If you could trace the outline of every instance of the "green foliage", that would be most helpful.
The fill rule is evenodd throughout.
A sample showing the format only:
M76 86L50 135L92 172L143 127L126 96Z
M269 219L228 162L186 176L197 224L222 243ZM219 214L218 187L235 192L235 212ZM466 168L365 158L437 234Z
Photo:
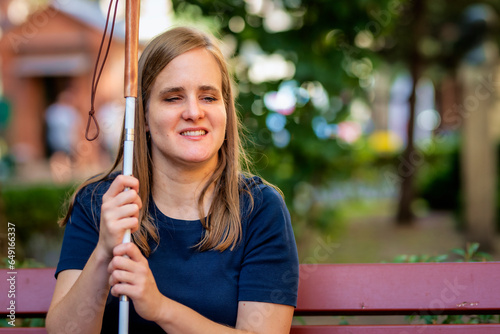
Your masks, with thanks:
M439 147L431 153L425 154L425 159L426 163L420 170L419 179L417 183L417 189L419 196L426 200L430 208L438 210L457 210L459 206L461 185L460 164L460 156L458 143L442 148Z
M420 254L422 255L400 255L395 258L392 262L399 263L419 263L426 262L424 263L431 262L444 262L448 259L448 255L446 254L434 256L429 255L425 254Z
M67 185L63 186L51 185L37 185L33 186L25 185L10 185L2 188L0 195L5 210L3 219L16 225L16 256L17 260L23 260L25 256L24 247L29 241L32 236L36 234L44 234L54 236L58 236L62 235L62 229L58 226L57 222L64 212L65 202L74 187Z
M42 268L46 266L44 264L39 262L34 259L25 259L21 261L16 260L15 267L18 268ZM10 264L9 262L9 258L5 257L5 258L0 259L0 268L4 269L5 268L9 268Z
M16 317L16 327L45 327L45 319L39 318L24 318L24 319ZM0 327L11 327L13 326L8 323L10 321L9 318L0 318Z
M442 143L441 147L435 144L433 152L424 152L425 164L420 168L418 179L416 185L417 195L421 198L425 200L430 208L436 210L449 210L454 212L456 216L457 229L464 229L463 205L462 205L463 190L460 165L460 142L457 140L451 140L450 142ZM500 182L497 182L496 223L498 232L500 230ZM500 145L497 145L496 154L500 162Z
M464 249L459 248L451 249L450 254L432 255L423 254L417 255L401 255L394 258L392 262L397 263L409 263L432 262L483 262L492 260L492 256L487 253L479 251L480 244L476 242L467 243Z
M479 251L480 243L467 243L466 248L464 249L456 248L451 250L452 253L459 256L459 259L456 260L456 262L483 262L492 260L492 256L487 253Z
M470 315L472 316L454 315L441 316L433 315L423 315L421 316L408 316L407 318L410 323L416 321L420 321L426 324L474 324L485 323L483 324L492 323L500 323L500 315Z
M407 318L410 323L417 321L422 321L426 324L463 324L496 323L500 323L500 315L470 315L472 316L454 315L441 316L435 315L422 315L420 316L408 316Z
M72 186L42 185L29 186L25 185L13 186L4 187L1 195L6 209L5 213L7 220L17 225L21 225L24 227L18 231L20 233L29 228L43 229L50 228L51 225L55 225L62 212L65 201L72 190Z

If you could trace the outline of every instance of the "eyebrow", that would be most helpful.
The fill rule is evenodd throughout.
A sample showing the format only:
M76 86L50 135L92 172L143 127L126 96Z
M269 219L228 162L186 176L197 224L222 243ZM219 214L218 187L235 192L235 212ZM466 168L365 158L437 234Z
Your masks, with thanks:
M177 86L175 87L167 87L163 89L159 92L159 95L163 95L171 93L176 93L185 91L185 88L181 86ZM211 91L219 92L220 94L220 90L216 87L211 85L202 85L198 87L199 90L204 92Z

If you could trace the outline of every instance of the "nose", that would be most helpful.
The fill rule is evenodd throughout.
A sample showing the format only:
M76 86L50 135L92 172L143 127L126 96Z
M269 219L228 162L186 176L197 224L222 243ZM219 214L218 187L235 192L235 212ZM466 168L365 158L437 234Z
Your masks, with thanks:
M204 117L205 113L202 106L196 98L190 98L186 104L186 107L182 114L183 119L188 120L198 120Z

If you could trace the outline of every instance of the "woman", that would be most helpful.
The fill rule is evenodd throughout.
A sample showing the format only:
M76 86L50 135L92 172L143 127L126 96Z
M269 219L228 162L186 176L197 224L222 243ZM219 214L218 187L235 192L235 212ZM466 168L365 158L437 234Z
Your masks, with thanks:
M116 333L118 321L118 295L126 295L131 299L130 333L288 333L297 296L298 260L289 214L277 191L256 177L244 176L240 162L244 161L238 133L238 124L231 87L231 82L223 56L211 38L200 32L186 28L175 28L157 37L147 47L139 60L138 97L135 125L134 169L135 177L119 175L113 171L121 165L123 147L110 171L96 180L87 181L77 192L64 222L66 230L56 275L57 284L46 322L48 332ZM132 229L134 243L121 244L125 229Z

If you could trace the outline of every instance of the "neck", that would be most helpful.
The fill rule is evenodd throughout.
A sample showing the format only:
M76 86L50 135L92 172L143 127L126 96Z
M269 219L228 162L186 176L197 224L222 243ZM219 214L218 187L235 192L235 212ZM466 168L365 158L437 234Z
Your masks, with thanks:
M177 167L169 166L169 169L153 167L153 176L152 195L157 206L165 215L175 219L192 220L199 219L198 200L202 190L215 169L215 165L213 168L199 168L187 169L184 167ZM206 216L212 202L213 186L211 186L205 196L203 207Z

